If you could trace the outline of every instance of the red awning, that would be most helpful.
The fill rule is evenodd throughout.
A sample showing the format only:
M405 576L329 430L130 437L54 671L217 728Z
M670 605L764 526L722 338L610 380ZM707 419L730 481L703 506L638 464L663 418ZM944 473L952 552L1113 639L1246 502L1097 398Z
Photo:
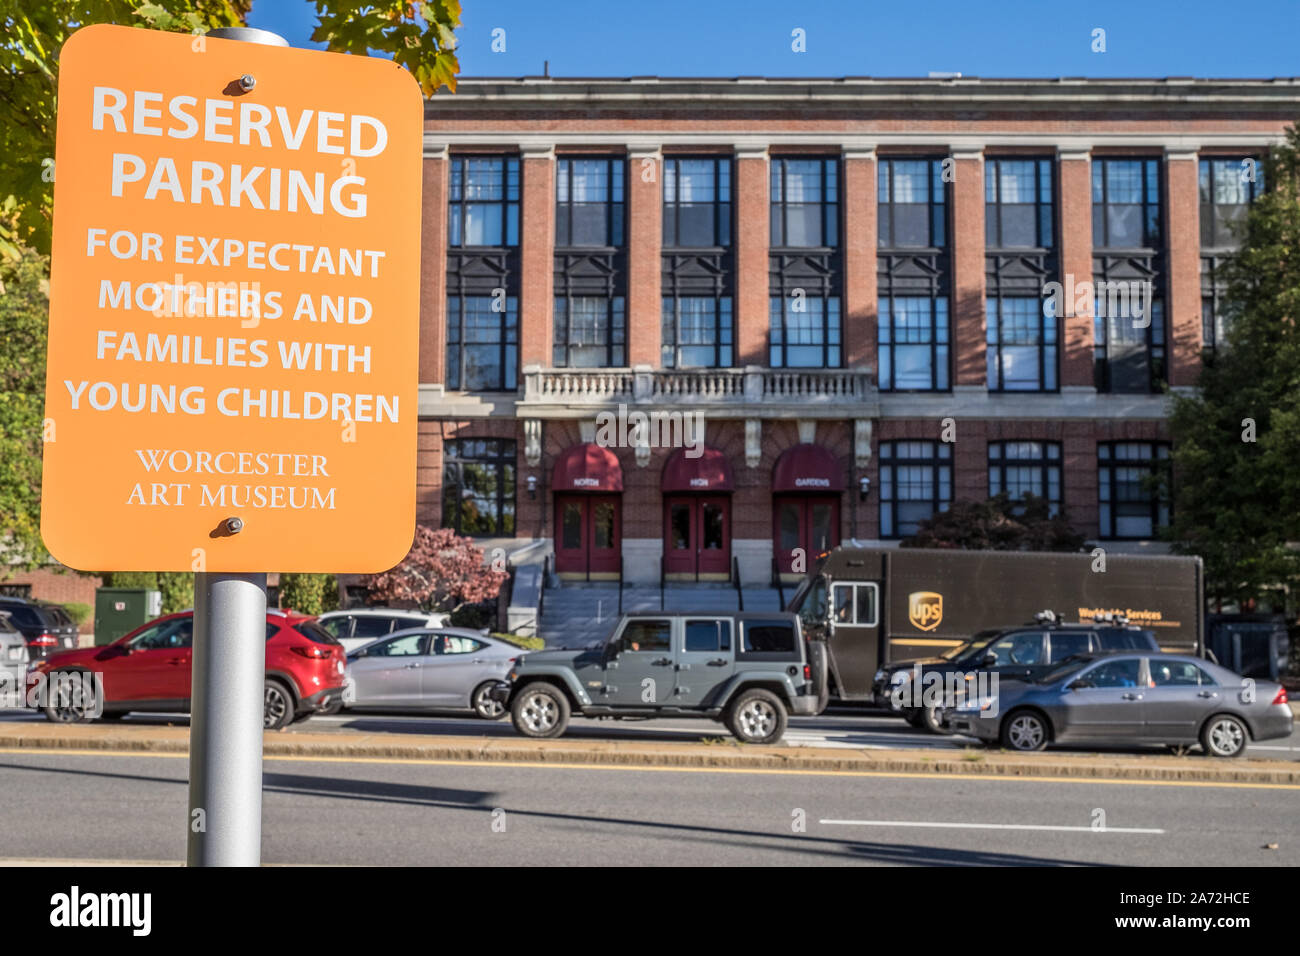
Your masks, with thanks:
M722 452L705 446L697 457L689 457L687 453L690 449L680 448L671 455L665 465L661 486L662 493L677 492L733 491L733 482L730 464Z
M553 473L552 489L556 492L586 491L591 492L623 492L623 480L621 467L616 456L609 449L590 443L570 447L563 452L556 462Z
M811 444L800 444L787 449L774 465L772 492L842 492L845 486L843 469L833 454L824 448Z

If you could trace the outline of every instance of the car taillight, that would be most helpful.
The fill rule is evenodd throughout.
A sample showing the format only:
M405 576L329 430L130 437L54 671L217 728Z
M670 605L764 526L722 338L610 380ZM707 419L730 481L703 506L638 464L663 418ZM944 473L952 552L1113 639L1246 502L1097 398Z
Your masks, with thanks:
M1284 688L1279 688L1279 690L1272 702L1274 705L1281 704L1288 704L1288 698L1286 689Z
M56 646L58 642L57 638L53 635L48 633L42 633L32 639L29 643L34 645L45 646Z
M811 667L809 664L805 664L803 668L804 676L804 681L811 681Z
M314 646L292 646L290 650L302 656L313 659L324 659L332 656L332 648Z

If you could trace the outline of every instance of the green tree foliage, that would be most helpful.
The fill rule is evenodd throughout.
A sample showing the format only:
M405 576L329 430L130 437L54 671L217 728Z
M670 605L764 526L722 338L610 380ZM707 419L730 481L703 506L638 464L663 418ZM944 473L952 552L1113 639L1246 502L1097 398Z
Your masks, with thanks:
M1085 537L1074 530L1062 514L1051 515L1048 500L1028 494L1016 501L1005 492L983 501L959 500L951 504L947 511L937 513L922 523L915 535L901 542L902 547L976 550L1047 551L1077 552L1083 548Z
M1300 539L1300 300L1300 131L1292 126L1283 145L1273 151L1263 168L1267 191L1255 201L1245 221L1238 253L1226 266L1226 346L1207 358L1194 396L1174 396L1171 423L1173 445L1173 514L1167 535L1176 551L1200 555L1204 559L1207 595L1212 600L1247 602L1276 587L1300 585L1300 558L1292 544Z
M242 25L253 3L247 0L0 0L0 198L15 196L18 214L16 224L0 227L0 259L14 259L24 244L49 254L59 51L70 34L83 25L111 23L183 33L203 32L216 27ZM387 56L411 72L428 96L444 85L454 91L457 66L454 29L460 24L460 1L411 2L407 0L316 0L318 24L311 38L335 52Z
M281 607L296 610L305 614L316 615L338 608L338 586L335 576L327 574L299 573L281 573L279 580L279 597Z
M0 536L4 539L0 549L5 558L0 567L32 568L49 560L39 530L44 393L44 372L47 336L48 294L48 261L29 248L24 249L0 280L0 414Z

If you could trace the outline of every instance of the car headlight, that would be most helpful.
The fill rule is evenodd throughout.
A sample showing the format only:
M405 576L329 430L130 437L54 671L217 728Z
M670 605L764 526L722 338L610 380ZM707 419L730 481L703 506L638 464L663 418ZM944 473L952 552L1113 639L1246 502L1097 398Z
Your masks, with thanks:
M955 708L956 711L966 713L986 712L992 709L995 703L993 698L985 697L987 698L969 699L960 701Z
M879 682L884 679L885 675L885 671L883 669L878 669L873 678L874 682Z

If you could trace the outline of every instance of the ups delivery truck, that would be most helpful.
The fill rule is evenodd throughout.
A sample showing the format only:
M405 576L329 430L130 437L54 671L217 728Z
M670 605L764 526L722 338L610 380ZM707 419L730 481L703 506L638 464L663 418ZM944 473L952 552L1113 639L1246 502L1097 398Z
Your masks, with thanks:
M1063 623L1126 618L1131 625L1152 631L1162 649L1204 655L1202 563L1197 557L1115 555L1111 554L849 548L841 546L823 557L797 590L786 607L800 615L805 635L826 642L832 680L840 700L870 700L877 669L888 663L933 657L962 644L978 631L1030 623L1038 612L1051 609Z

